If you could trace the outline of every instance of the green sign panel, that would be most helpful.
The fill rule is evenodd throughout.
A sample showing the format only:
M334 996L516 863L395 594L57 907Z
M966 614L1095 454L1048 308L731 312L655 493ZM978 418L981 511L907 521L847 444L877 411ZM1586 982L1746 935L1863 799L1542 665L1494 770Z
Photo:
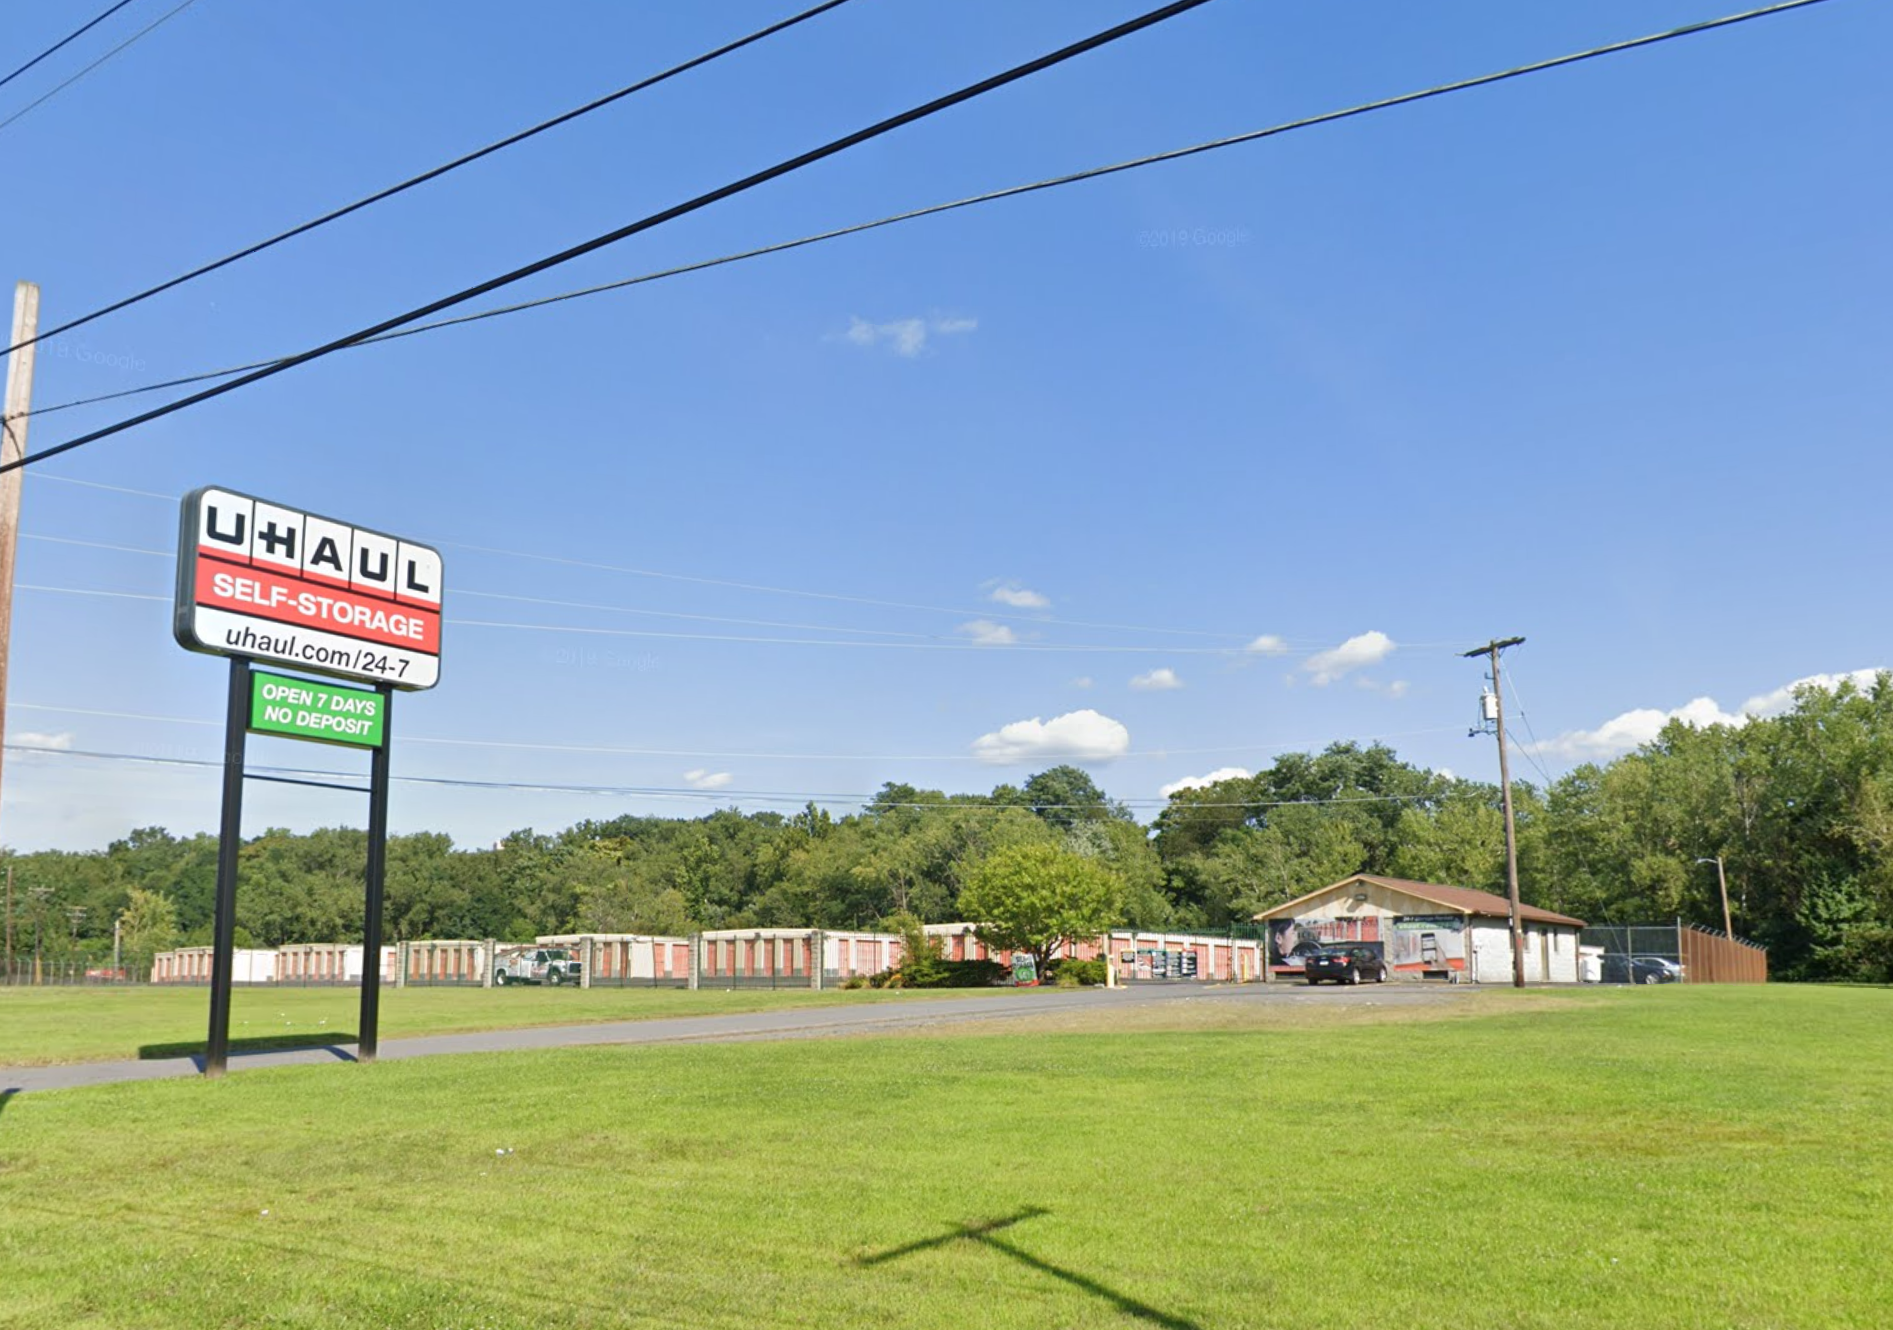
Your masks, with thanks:
M255 671L252 675L250 730L256 732L362 747L380 747L383 741L387 698L376 692Z

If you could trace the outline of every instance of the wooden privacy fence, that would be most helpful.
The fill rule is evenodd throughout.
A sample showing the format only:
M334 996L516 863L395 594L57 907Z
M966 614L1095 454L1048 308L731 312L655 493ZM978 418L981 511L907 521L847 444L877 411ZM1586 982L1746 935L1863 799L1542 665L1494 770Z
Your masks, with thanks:
M1686 983L1765 983L1768 977L1766 949L1755 944L1694 926L1679 929L1679 946Z

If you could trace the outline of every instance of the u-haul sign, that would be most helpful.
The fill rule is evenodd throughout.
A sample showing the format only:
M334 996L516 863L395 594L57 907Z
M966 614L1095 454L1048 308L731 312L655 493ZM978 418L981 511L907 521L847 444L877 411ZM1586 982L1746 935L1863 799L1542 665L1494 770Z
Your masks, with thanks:
M190 650L277 662L304 670L381 683L403 690L429 689L439 681L442 558L430 547L221 488L205 487L185 496L182 507L174 636Z

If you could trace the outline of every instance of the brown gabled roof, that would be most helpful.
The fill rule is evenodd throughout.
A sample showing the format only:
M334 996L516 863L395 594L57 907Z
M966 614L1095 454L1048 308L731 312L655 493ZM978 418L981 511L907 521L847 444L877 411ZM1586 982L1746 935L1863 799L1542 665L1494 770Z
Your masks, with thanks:
M1509 919L1509 901L1504 897L1474 889L1364 874L1357 874L1256 915L1257 920L1278 916L1305 902L1356 882L1371 883L1442 906L1454 913ZM1520 920L1582 928L1584 921L1530 905L1521 903Z

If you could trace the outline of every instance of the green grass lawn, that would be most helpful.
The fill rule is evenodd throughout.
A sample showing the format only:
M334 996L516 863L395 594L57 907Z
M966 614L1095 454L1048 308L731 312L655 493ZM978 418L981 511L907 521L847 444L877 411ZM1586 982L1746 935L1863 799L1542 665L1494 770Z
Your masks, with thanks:
M381 993L380 1036L384 1040L407 1036L521 1027L729 1013L898 999L903 995L873 990L815 992L805 989L723 991L602 987L591 989L510 986L498 989L384 986ZM200 987L48 987L0 987L0 1067L138 1058L142 1053L183 1056L182 1043L201 1049L208 1021L208 989ZM339 1034L352 1042L358 1023L360 994L358 988L237 988L233 992L230 1034L233 1049L248 1041L272 1040L317 1043Z
M0 1107L0 1326L189 1327L873 1326L878 1327L1884 1327L1893 1324L1893 993L1775 986L1479 996L1472 1002L1369 1019L1310 1004L1253 1003L1254 1025L1174 1002L1176 1029L1046 1031L578 1050L247 1071L218 1082L177 1081L19 1095Z

